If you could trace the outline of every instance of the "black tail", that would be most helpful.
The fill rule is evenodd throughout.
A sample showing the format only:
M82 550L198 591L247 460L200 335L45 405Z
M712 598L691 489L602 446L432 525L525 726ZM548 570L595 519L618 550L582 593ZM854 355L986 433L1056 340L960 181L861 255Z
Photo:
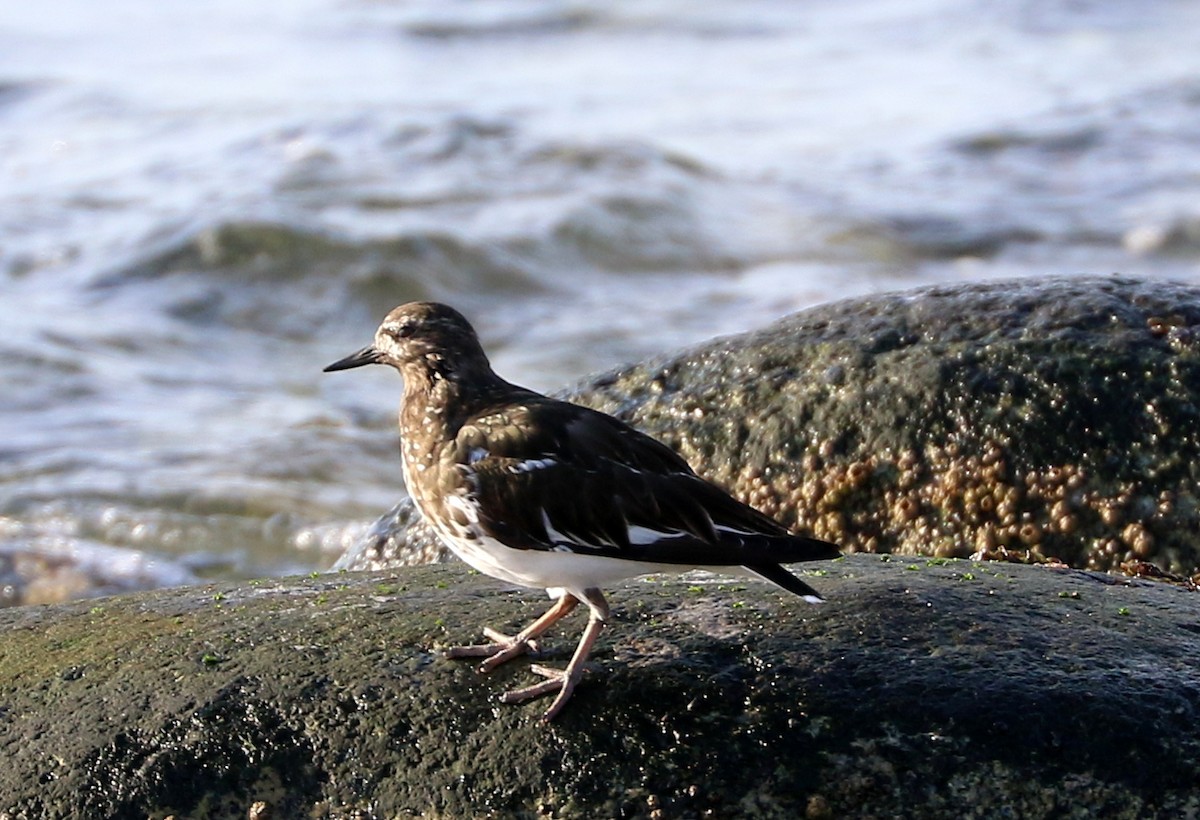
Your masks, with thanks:
M786 536L767 536L762 544L769 550L767 554L769 562L792 563L822 560L831 560L841 556L838 545L821 540L799 535L790 535Z
M751 565L746 565L745 568L792 593L800 596L813 603L820 603L825 600L817 591L778 564L772 563L758 563Z

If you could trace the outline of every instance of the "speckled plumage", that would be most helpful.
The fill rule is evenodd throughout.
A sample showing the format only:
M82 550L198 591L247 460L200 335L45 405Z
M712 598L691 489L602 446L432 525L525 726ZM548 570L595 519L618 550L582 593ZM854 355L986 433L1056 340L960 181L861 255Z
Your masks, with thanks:
M582 600L590 609L589 623L574 657L564 672L534 666L549 681L505 695L512 702L557 690L559 694L545 718L558 713L582 673L582 664L609 612L599 587L614 581L656 571L740 566L816 603L818 593L779 564L837 557L837 547L826 542L789 534L784 527L701 478L675 451L608 415L547 397L504 381L493 372L473 328L456 310L437 303L419 302L399 306L384 319L371 346L325 368L332 371L376 363L391 364L403 374L405 386L400 416L403 467L408 491L430 525L456 554L479 571L519 585L547 588L558 600L548 613L512 639L487 630L494 644L450 650L450 656L487 656L485 671L532 648L532 641Z

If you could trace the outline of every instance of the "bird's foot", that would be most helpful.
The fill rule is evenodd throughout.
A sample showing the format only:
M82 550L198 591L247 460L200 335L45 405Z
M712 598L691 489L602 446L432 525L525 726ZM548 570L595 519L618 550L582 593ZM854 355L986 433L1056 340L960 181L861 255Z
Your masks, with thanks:
M479 671L484 673L489 672L507 661L524 654L538 654L540 650L537 640L520 636L508 636L485 626L482 633L493 642L486 644L451 647L445 651L445 657L452 659L475 657L484 657L488 658L479 666Z
M507 704L521 703L557 691L557 696L542 717L542 722L548 722L556 716L566 703L585 671L583 664L571 663L565 670L550 668L535 663L530 666L531 671L546 678L543 682L507 692L500 696L500 701Z

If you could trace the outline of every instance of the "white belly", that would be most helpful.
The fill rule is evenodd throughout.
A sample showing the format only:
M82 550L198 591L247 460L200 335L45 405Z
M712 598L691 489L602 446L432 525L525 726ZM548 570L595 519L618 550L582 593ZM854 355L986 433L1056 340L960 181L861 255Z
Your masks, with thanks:
M426 521L451 551L471 567L486 575L520 586L547 589L554 598L564 590L585 601L590 597L584 593L590 589L600 589L617 581L653 573L677 573L695 569L704 569L720 572L738 572L739 567L711 567L699 565L664 564L592 555L564 550L518 549L510 547L485 534L479 525L478 512L470 501L461 497L449 497L446 502L462 511L468 523L461 525L446 523L439 525L432 516L426 515L420 497L413 496ZM464 529L469 529L474 538L465 537Z
M693 567L670 564L659 564L559 551L511 548L483 534L474 539L459 538L439 530L439 535L451 550L467 564L482 573L517 585L534 588L563 589L581 597L584 590L603 587L617 581L651 573L685 571Z

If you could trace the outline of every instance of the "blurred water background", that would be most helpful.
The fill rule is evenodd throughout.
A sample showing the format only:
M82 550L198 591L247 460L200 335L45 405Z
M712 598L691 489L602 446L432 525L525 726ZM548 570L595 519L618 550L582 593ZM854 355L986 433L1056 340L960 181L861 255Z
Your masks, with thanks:
M557 389L585 375L714 336L749 329L819 301L934 282L1067 273L1122 272L1200 282L1200 4L1189 0L772 0L617 2L327 0L44 0L0 9L0 604L40 601L212 577L244 577L325 568L403 493L392 422L402 383L388 370L322 376L320 367L367 343L380 317L395 304L420 297L450 301L475 321L500 373L537 389Z

